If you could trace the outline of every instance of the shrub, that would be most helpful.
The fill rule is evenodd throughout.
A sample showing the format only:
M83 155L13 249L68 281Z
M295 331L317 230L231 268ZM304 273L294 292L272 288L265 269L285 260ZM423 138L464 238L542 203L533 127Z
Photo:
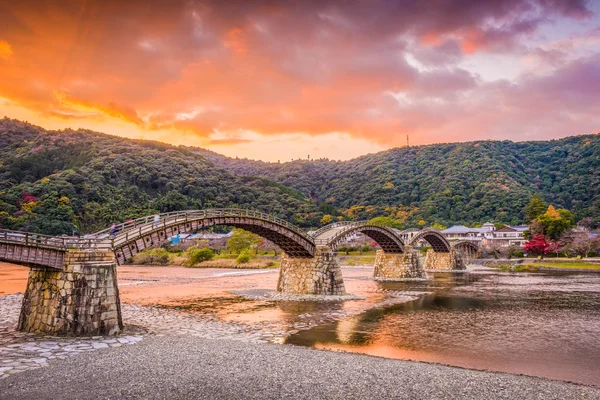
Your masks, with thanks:
M185 251L184 256L187 260L186 265L193 266L204 261L212 260L214 257L214 253L211 249L207 248L199 248L192 246Z
M135 254L131 261L132 264L147 265L169 265L171 257L171 255L166 249L162 248L155 248L153 249L145 250L139 253Z
M213 259L214 257L214 253L211 249L207 248L203 248L197 249L197 248L190 251L190 262L192 265Z
M238 264L247 263L250 261L251 257L250 251L247 248L246 250L242 250L236 259L236 263Z

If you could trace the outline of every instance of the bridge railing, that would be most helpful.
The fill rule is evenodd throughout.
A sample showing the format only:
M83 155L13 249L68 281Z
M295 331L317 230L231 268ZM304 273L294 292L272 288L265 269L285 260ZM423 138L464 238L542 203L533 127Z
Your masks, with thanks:
M310 232L310 236L315 237L319 236L320 234L329 230L336 227L352 224L356 223L356 221L339 221L337 222L331 223L322 227L315 231L311 233ZM363 221L361 222L365 222L367 221Z
M45 235L36 233L4 230L0 230L0 242L11 243L17 243L28 246L37 247L45 247L63 250L71 249L75 248L105 250L112 249L112 244L110 240L106 240L90 238L80 238L56 236Z
M315 243L315 245L328 245L332 242L336 240L340 235L344 235L346 231L359 227L364 226L366 227L371 226L389 229L390 230L394 229L385 224L369 222L370 221L341 221L336 223L328 225L320 229L322 233L336 227L342 226L347 229L343 230L331 237L324 239L314 239ZM316 231L312 236L315 238L319 235L314 234L320 231ZM322 229L328 227L328 229ZM330 226L335 224L335 226Z
M131 240L145 235L159 229L164 228L178 224L205 218L230 217L248 217L272 222L279 225L283 226L299 235L308 241L312 242L312 237L302 230L294 225L284 220L263 212L245 209L209 209L207 210L197 210L179 211L159 214L158 220L156 220L154 215L140 218L116 225L115 234L113 240L114 246L116 247ZM102 231L89 235L89 237L98 238L110 238L111 234L111 227Z

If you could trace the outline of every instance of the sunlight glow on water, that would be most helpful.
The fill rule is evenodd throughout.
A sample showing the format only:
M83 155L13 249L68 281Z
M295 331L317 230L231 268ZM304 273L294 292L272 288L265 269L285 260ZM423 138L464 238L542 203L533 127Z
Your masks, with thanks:
M472 368L518 373L572 381L600 386L600 275L592 274L581 275L484 273L470 276L438 276L435 281L427 284L431 289L438 280L441 290L407 303L368 311L360 315L298 333L288 338L286 343L309 346L324 349L358 352L385 357L435 362ZM400 284L405 291L408 284L385 283L386 290L394 290ZM415 283L412 290L422 290L424 285ZM443 289L450 283L457 284L452 289Z

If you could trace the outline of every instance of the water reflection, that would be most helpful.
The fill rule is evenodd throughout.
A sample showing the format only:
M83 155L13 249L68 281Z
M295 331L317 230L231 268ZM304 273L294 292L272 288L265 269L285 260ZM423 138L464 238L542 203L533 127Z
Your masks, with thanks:
M325 349L359 352L386 357L437 362L472 368L494 370L555 378L600 386L600 346L597 341L600 330L600 277L596 275L483 273L479 274L437 274L433 281L420 283L379 282L382 290L389 292L431 292L413 301L384 308L372 309L353 317L298 333L289 337L287 343Z

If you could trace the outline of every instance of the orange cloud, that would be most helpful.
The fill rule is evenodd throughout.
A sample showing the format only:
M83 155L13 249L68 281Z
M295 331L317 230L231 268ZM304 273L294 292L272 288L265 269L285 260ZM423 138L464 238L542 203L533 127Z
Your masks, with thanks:
M4 40L0 40L0 59L8 60L12 58L13 54L12 48L10 44L6 41Z
M144 121L140 118L135 110L131 108L113 103L105 104L107 105L98 104L88 101L74 98L63 92L55 91L54 96L56 101L57 109L53 110L53 114L57 116L81 118L93 117L98 116L98 114L122 120L140 126L145 126Z
M224 41L224 46L231 49L235 52L239 54L245 54L247 51L247 44L243 32L240 28L233 28L227 32L226 37Z
M478 60L469 56L479 51L507 54L545 19L519 13L534 2L543 15L565 17L561 10L572 5L568 1L516 0L503 4L470 0L477 8L445 1L417 2L406 12L400 2L381 2L379 6L350 1L341 8L336 1L300 2L294 8L282 3L275 7L259 2L229 2L227 7L218 2L183 2L176 6L166 2L90 2L82 9L32 0L28 2L10 2L0 14L0 24L3 28L0 50L0 96L30 111L40 119L80 126L118 132L130 131L175 143L208 144L222 146L250 146L247 137L273 142L302 135L307 139L332 135L389 146L404 144L408 133L412 144L483 137L488 139L492 132L515 132L541 124L540 100L532 101L525 115L511 105L525 95L509 86L486 84L477 71ZM596 114L587 111L587 106L600 106L596 97L588 97L569 112L570 104L549 104L544 111L549 115L570 115L580 132L597 122ZM549 124L551 132L568 131L566 124ZM580 74L593 83L593 69ZM558 67L554 65L544 72L551 76ZM525 77L514 86L526 86ZM581 86L563 84L563 90ZM510 121L519 121L518 130ZM530 90L543 92L541 86Z

